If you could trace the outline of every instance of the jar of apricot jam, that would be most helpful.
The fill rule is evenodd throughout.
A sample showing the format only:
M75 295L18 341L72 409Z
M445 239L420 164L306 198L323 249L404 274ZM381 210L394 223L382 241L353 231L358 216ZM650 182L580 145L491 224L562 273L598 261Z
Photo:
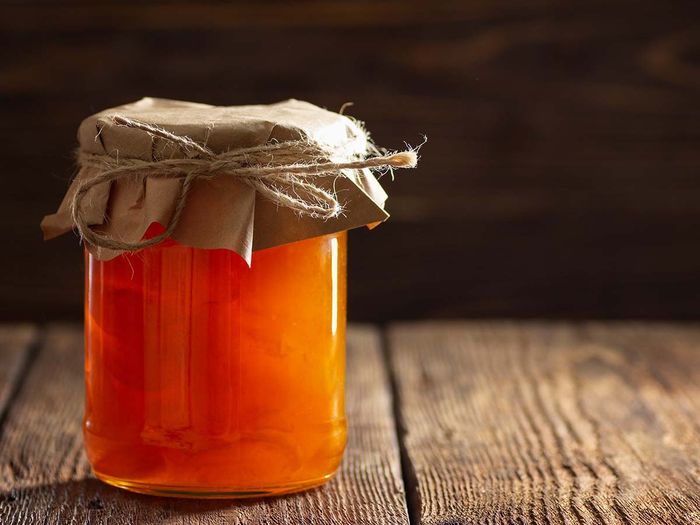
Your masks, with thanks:
M198 497L241 497L292 492L323 484L338 468L346 441L346 421L344 415L344 388L346 293L346 232L341 232L253 252L251 266L231 250L193 248L170 241L103 262L86 251L85 335L86 406L84 424L85 446L96 476L108 483L142 493Z
M384 207L387 196L374 174L417 165L416 150L381 153L359 121L296 99L266 105L218 106L148 97L88 116L78 128L78 171L56 212L43 218L41 225L46 240L76 230L85 244L85 357L86 396L84 442L95 476L115 486L143 493L191 497L241 497L288 493L320 485L333 476L340 463L346 440L344 393L346 295L346 230L383 223L389 216Z

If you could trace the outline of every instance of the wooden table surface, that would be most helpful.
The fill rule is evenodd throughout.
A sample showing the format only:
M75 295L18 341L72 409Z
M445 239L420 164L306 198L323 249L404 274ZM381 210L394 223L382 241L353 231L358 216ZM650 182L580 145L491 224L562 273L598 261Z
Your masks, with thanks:
M700 524L700 325L656 323L425 322L391 325L384 331L371 326L355 326L349 331L347 405L350 428L348 448L339 475L325 487L297 495L250 501L203 501L137 496L105 485L93 478L82 449L81 422L83 404L81 327L73 325L0 326L0 524L89 524L164 523L193 524L595 524Z

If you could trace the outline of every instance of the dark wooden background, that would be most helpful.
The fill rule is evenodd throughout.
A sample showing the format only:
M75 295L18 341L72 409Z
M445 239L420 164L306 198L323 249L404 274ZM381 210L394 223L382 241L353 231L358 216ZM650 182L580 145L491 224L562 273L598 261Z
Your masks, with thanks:
M394 148L428 137L419 171L400 173L389 186L391 221L374 232L355 231L350 240L350 314L353 319L384 320L391 318L462 316L695 318L700 311L700 7L699 1L545 0L243 2L113 2L5 2L0 9L0 138L3 174L0 195L0 319L79 317L82 292L82 256L75 236L43 244L38 227L42 215L55 209L70 177L75 130L81 118L97 110L149 95L223 104L264 103L295 96L335 110L348 100L356 102L352 114L366 121L378 144Z

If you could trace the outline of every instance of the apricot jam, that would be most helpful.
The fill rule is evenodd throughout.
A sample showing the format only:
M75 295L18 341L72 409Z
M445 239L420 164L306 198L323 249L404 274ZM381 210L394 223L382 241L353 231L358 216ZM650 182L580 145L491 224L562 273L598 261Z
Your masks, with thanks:
M254 252L250 268L236 252L190 248L170 242L102 262L86 252L86 402L84 436L88 456L97 477L111 484L139 492L164 495L200 497L245 497L298 491L324 483L338 468L346 441L344 390L346 291L346 232L342 232Z

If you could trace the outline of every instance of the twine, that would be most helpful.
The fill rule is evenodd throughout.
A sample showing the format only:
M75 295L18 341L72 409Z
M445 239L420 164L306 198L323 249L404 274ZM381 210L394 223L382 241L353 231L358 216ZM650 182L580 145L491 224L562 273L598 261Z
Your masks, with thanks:
M417 154L413 150L343 162L334 161L342 151L310 141L298 140L268 143L260 146L232 150L217 154L186 136L178 135L156 126L121 116L113 116L112 121L118 125L142 130L179 148L188 157L148 161L79 152L78 165L98 170L99 174L80 183L71 202L71 215L81 237L93 246L125 251L134 251L158 244L172 235L180 220L193 184L199 180L208 180L220 175L233 176L279 206L290 208L300 215L327 220L342 214L342 207L335 193L324 189L315 183L316 178L328 176L347 177L343 170L370 169L412 168L417 164ZM115 182L135 175L182 180L182 185L176 199L174 211L164 231L154 237L136 242L125 242L97 232L88 225L82 203L89 190L100 184Z

